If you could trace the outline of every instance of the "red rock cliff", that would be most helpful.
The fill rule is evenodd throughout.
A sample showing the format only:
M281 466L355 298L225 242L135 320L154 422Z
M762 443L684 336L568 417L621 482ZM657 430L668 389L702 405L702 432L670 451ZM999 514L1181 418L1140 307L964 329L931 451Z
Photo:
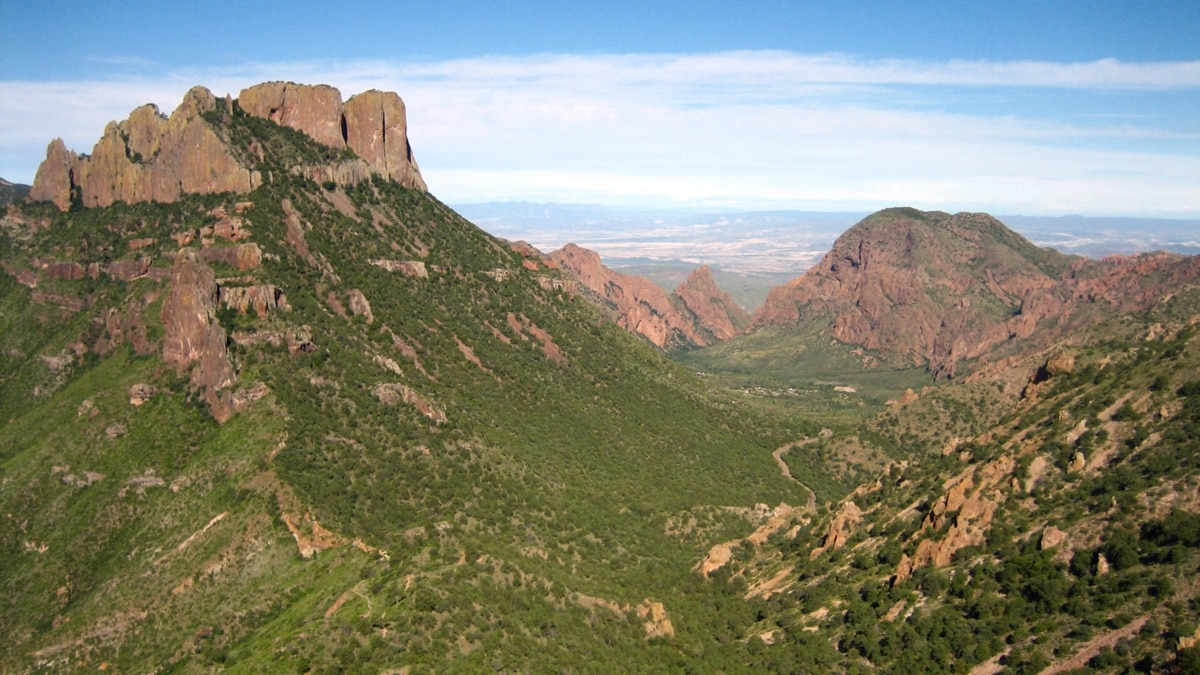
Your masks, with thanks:
M729 339L741 332L750 319L732 299L717 287L707 267L698 268L671 296L646 278L616 272L603 265L597 253L571 244L548 255L549 260L571 274L584 286L592 291L602 304L614 311L618 325L629 331L642 336L658 347L706 346Z
M750 316L733 299L730 295L718 288L710 270L706 265L696 270L682 283L675 290L675 294L695 317L698 326L709 333L718 341L726 341L744 332L750 323Z
M220 130L203 118L201 114L230 104L229 100L220 101L205 87L194 87L170 116L165 118L153 103L135 109L125 121L110 123L90 155L82 156L68 150L59 138L50 143L27 199L34 201L50 201L63 210L69 209L74 195L86 207L104 207L118 201L132 203L144 201L175 202L182 194L245 193L259 187L263 178L243 152L235 152ZM427 190L407 140L405 107L395 93L372 91L356 96L344 106L339 92L331 87L274 82L254 86L240 92L239 104L245 112L300 130L322 143L338 148L349 147L363 158L327 167L294 167L310 175L345 183L359 181L376 172L413 189Z
M999 351L1020 349L1016 341L1030 338L1029 347L1043 346L1068 327L1084 325L1116 310L1133 311L1162 296L1171 285L1200 276L1200 259L1164 253L1099 261L1071 258L1047 249L1039 249L987 214L922 212L912 209L887 209L865 219L842 235L828 254L805 275L771 291L765 304L754 314L753 328L794 325L810 321L827 322L832 336L845 343L863 346L889 356L928 366L937 377L952 377L963 360L994 357Z
M561 249L550 254L549 258L577 278L580 283L595 293L601 301L611 307L617 314L617 323L627 330L642 336L657 346L667 348L683 345L705 345L709 342L694 329L691 322L672 303L666 292L648 280L641 277L620 274L603 265L598 254L571 243Z
M372 170L408 187L423 190L427 189L411 151L407 135L406 111L402 99L396 93L371 90L353 97L343 104L340 91L326 85L305 85L281 82L268 82L245 89L239 94L238 103L245 112L302 131L321 143L337 148L348 147L369 164Z

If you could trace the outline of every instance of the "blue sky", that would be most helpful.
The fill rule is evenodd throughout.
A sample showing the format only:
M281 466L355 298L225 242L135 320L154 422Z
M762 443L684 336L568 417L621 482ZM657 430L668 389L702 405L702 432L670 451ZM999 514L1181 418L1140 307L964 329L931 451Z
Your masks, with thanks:
M169 112L192 84L204 84L220 95L271 78L334 85L347 97L371 87L397 90L409 105L410 141L431 190L446 202L529 200L644 206L867 210L904 203L924 208L1034 214L1200 216L1200 2L756 2L501 3L429 2L350 4L297 1L288 3L5 3L0 10L0 177L29 183L51 137L63 137L74 150L88 153L108 122L149 101Z

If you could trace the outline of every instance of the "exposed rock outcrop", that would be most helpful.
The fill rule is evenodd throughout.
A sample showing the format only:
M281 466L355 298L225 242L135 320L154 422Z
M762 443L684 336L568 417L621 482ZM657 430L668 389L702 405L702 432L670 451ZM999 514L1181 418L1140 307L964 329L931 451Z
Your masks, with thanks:
M735 547L740 544L740 539L730 543L718 543L711 548L706 556L701 562L697 564L694 570L706 578L716 571L725 566L733 557L733 552Z
M682 283L675 290L675 294L695 317L695 321L700 329L709 333L718 341L726 341L744 332L750 323L750 315L739 306L729 294L718 288L708 266L702 266L696 270Z
M273 284L264 284L252 286L221 286L218 290L218 298L221 305L235 310L241 314L248 314L253 311L259 318L265 317L271 312L278 309L285 310L289 309L283 290Z
M997 508L1006 497L1016 465L1014 458L1006 454L980 466L972 466L946 483L946 493L933 503L922 524L911 540L920 540L912 556L902 555L894 579L897 584L910 577L916 570L926 566L942 567L950 563L955 553L964 548L983 544ZM946 531L943 537L922 537L930 530Z
M412 153L407 134L406 109L400 97L393 92L370 90L350 98L345 105L346 144L379 173L408 187L423 190L427 189Z
M637 607L637 616L642 619L647 638L662 637L673 637L675 633L673 626L663 603L646 599Z
M242 90L237 97L238 104L244 112L303 132L319 142L337 148L346 147L342 126L343 105L341 94L336 88L326 85L307 85L276 81L258 84Z
M370 264L384 269L390 272L397 272L406 276L410 276L420 278L428 278L428 272L427 267L424 262L420 261L378 259L380 260L372 260Z
M646 278L618 273L602 264L598 254L572 243L544 257L528 257L524 262L527 269L538 270L540 262L551 268L561 269L572 275L577 282L592 292L591 298L613 313L620 326L660 347L669 349L684 346L707 346L728 340L744 332L750 321L749 317L728 294L718 288L707 265L697 269L669 295L662 289ZM573 295L578 290L567 281L547 276L539 276L538 283L547 290L563 290ZM536 249L520 242L512 247L523 255L537 254Z
M177 254L170 278L171 290L163 305L162 319L166 332L163 347L162 358L169 364L181 367L189 366L200 358L212 327L218 297L216 279L211 269L203 263L194 249L183 249Z
M193 249L182 249L177 255L171 271L170 282L171 290L162 307L162 319L165 330L162 355L164 361L181 370L191 368L191 383L200 389L218 421L224 422L234 411L230 392L224 391L236 382L236 374L227 349L225 329L214 319L219 298L215 275Z
M54 138L48 146L46 158L39 167L33 184L27 198L31 201L48 201L54 203L60 210L67 211L71 205L72 171L78 160L77 155L66 148L61 138Z
M169 117L162 115L156 105L150 103L133 110L125 121L109 123L90 155L79 155L67 149L60 138L50 143L27 199L34 201L49 201L65 212L76 197L84 207L104 207L118 201L132 203L145 201L176 202L182 194L247 193L263 183L253 158L262 159L262 148L233 148L225 132L201 116L222 104L207 88L193 87ZM331 180L342 185L355 184L377 173L414 189L427 190L408 143L404 104L397 94L372 90L354 97L344 106L339 91L331 86L270 82L244 89L237 100L243 111L304 132L318 142L336 148L348 147L362 157L319 167L307 166L288 167L318 181Z
M348 292L349 308L351 313L356 316L363 316L368 324L374 323L374 316L368 300L362 292L358 289L352 289Z
M895 359L928 366L937 377L953 377L963 360L1002 357L1022 348L1043 349L1068 330L1096 322L1116 311L1144 310L1171 287L1200 277L1200 258L1159 253L1094 261L1072 258L1047 249L1038 248L987 214L926 212L903 208L884 210L865 219L842 235L828 254L805 275L772 290L763 306L754 315L752 328L823 321L834 339L874 350Z
M257 244L251 242L230 247L207 248L200 251L201 258L207 263L220 262L244 271L258 267L262 260L262 253Z
M1048 526L1043 531L1039 544L1039 550L1046 550L1054 548L1066 541L1068 537L1067 533L1053 526Z
M248 88L239 93L238 104L247 113L302 131L321 143L337 148L348 147L364 160L369 169L408 187L423 190L427 189L412 153L407 134L406 110L402 99L395 93L371 90L352 97L343 104L339 90L325 85L306 85L283 82L268 82ZM351 184L362 179L360 175L341 175L358 171L351 165L344 165L340 171L320 176L308 176L317 180L332 180L340 184Z
M572 244L550 254L549 258L571 274L583 285L595 293L600 302L613 310L618 324L629 331L642 336L658 347L669 348L684 345L706 346L713 341L696 330L693 320L672 303L666 292L645 278L617 273L602 264L597 253Z
M821 546L812 550L809 557L814 560L826 551L842 548L853 534L854 528L862 519L863 511L852 501L846 501L839 512L832 520Z
M447 418L445 412L435 406L415 391L405 385L397 383L381 383L372 388L372 392L384 405L394 405L403 402L414 407L424 416L438 424L446 422Z
M152 104L136 108L124 122L111 122L89 156L79 156L67 150L60 140L52 141L28 199L52 201L63 211L70 207L72 192L77 192L82 204L88 207L107 206L116 201L134 202L147 201L174 202L184 193L205 194L224 192L248 192L261 184L261 176L239 161L226 143L199 114L216 108L216 98L204 87L195 87L186 94L184 100L168 119Z

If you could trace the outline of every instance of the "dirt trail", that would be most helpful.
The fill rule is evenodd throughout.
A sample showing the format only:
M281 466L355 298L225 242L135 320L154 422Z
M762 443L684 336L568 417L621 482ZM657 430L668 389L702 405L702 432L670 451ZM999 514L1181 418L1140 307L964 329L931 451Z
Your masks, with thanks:
M1135 634L1142 628L1149 618L1149 614L1140 617L1125 626L1102 635L1092 640L1073 656L1065 660L1060 661L1041 671L1040 675L1054 675L1058 673L1080 669L1085 667L1089 661L1107 647L1113 647L1118 642Z
M783 455L794 448L798 447L802 447L812 442L815 439L807 438L803 440L787 444L775 450L772 454L783 476L795 482L810 493L806 509L811 510L816 510L816 496L814 491L808 486L794 477L791 473L790 469L784 460Z

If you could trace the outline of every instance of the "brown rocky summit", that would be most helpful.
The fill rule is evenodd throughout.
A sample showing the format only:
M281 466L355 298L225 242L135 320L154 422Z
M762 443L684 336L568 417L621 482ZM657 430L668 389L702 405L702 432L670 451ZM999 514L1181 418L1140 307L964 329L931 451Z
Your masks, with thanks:
M887 357L927 366L936 377L954 377L961 362L974 359L986 360L1047 346L1068 330L1096 322L1115 311L1125 312L1143 310L1175 286L1200 277L1200 258L1161 253L1092 261L1037 247L987 214L928 212L896 207L871 215L843 234L821 261L806 274L772 290L763 306L754 314L752 329L823 322L836 340L874 350Z
M121 200L130 203L146 201L175 202L182 194L247 193L262 184L262 176L250 152L233 148L223 128L208 121L203 114L217 110L232 116L235 102L228 97L220 101L205 87L194 87L169 117L164 117L153 103L135 109L125 121L110 123L90 155L79 155L67 149L61 139L52 140L27 198L32 201L49 201L66 211L76 196L85 207L104 207ZM408 143L404 103L396 93L368 91L343 104L339 91L330 86L272 82L249 87L240 93L236 104L246 113L302 131L320 143L336 148L349 148L361 157L352 166L312 167L307 173L344 183L356 182L376 173L414 189L427 190Z

